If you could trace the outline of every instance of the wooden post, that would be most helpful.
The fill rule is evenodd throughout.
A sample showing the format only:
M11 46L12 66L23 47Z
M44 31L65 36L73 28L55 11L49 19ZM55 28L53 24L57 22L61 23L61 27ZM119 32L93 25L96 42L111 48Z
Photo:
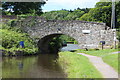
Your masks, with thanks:
M103 42L102 45L102 51L104 47L104 46Z

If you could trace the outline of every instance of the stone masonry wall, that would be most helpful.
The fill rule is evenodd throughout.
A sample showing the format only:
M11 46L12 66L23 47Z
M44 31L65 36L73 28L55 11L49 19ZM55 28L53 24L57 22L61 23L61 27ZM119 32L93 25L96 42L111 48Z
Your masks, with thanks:
M18 24L22 29L28 33L29 33L30 36L37 41L38 41L42 38L46 36L48 36L52 34L61 34L70 35L68 36L72 37L77 40L81 48L99 48L100 46L100 41L104 41L107 43L104 45L108 46L112 46L114 42L114 38L113 31L111 30L105 30L107 26L106 27L105 23L88 22L84 21L65 20L47 20L43 18L39 17L29 17L19 22L18 23ZM87 34L83 33L83 30L88 30L91 32Z

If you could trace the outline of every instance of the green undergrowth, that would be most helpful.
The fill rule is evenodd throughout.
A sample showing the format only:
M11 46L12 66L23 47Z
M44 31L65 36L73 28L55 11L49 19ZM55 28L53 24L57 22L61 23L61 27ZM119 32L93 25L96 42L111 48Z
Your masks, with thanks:
M103 61L108 64L112 67L118 72L118 62L120 62L120 58L119 60L120 57L118 57L118 54L111 54L112 52L116 52L119 50L117 49L104 49L102 50L91 50L87 51L83 50L78 50L75 52L79 53L83 53L91 55L96 56L102 57Z
M13 56L26 55L30 55L37 54L35 53L39 50L36 48L31 49L29 48L14 48L6 49L2 47L3 48L0 48L1 51L2 49L2 54L5 56Z
M92 64L93 63L90 63L87 57L77 54L76 55L76 51L75 53L71 52L60 52L59 55L59 61L62 67L67 74L67 77L70 78L102 78L102 76Z
M5 55L9 55L10 54L15 55L17 51L18 52L23 52L20 54L24 54L22 53L27 54L31 54L36 53L38 49L37 49L35 44L33 40L31 39L27 33L25 33L14 27L11 27L5 24L1 24L3 25L0 24L0 37L1 37L0 42L2 42L2 44L0 44L0 50L2 50L4 54ZM19 42L21 41L25 41L24 42L25 47L24 48L20 48ZM1 27L2 25L2 29Z
M9 48L7 49L14 47L19 47L19 43L20 41L24 41L25 45L25 47L29 48L33 48L34 46L32 40L33 39L31 39L26 35L28 34L22 33L18 33L18 32L5 29L0 29L0 31L2 34L1 38L2 36L2 46L5 48Z

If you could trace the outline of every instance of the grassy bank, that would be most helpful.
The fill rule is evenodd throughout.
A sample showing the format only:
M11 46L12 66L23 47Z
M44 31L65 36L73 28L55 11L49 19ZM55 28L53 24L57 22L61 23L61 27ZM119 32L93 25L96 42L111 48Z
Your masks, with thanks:
M87 51L83 50L77 50L77 53L85 53L90 55L102 57L103 61L111 66L118 72L118 54L111 54L112 52L116 52L119 50L117 49L106 49L102 50L91 50ZM120 59L119 58L119 60L120 60Z
M102 78L102 76L97 70L89 61L87 57L77 54L76 55L76 51L75 53L69 52L60 52L59 55L59 61L62 67L65 71L67 73L67 77L70 78Z

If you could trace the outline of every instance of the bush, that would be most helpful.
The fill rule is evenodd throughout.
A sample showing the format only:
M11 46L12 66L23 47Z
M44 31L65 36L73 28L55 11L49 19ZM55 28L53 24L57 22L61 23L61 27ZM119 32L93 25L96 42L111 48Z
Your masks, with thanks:
M17 47L15 48L19 47L19 43L20 41L24 41L25 43L25 47L30 48L34 48L35 46L34 45L34 41L33 43L32 39L30 39L26 33L21 33L14 31L6 29L0 29L0 31L2 34L1 39L2 37L2 47L9 49L10 48Z

